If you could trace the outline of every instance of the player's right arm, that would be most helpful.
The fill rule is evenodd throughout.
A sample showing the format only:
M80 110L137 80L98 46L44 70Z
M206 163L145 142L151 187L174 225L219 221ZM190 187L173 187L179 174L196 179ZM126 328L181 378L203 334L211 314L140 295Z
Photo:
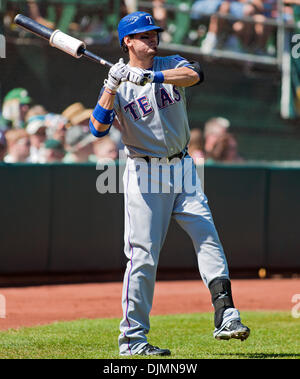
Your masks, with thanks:
M102 108L110 113L113 112L114 103L116 92L111 91L104 89L104 90L95 108L93 113L90 118L90 126L91 132L95 135L100 137L103 136L108 133L111 126L111 123L104 123L99 121L95 118L94 113L96 109L98 106ZM96 135L96 134L100 134L99 133L103 135ZM95 134L95 130L98 133Z
M109 71L108 78L105 82L104 89L90 118L89 124L91 132L95 136L100 138L104 136L108 133L113 122L114 121L115 113L113 109L116 92L123 79L125 79L127 74L127 66L124 64L123 59L120 59L118 63L113 66Z

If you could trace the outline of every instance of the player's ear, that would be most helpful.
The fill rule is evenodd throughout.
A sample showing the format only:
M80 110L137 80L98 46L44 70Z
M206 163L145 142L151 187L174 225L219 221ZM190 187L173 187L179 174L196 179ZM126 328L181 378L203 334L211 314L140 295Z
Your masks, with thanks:
M129 36L125 36L123 40L123 43L127 48L132 45L132 40L131 36L127 35Z

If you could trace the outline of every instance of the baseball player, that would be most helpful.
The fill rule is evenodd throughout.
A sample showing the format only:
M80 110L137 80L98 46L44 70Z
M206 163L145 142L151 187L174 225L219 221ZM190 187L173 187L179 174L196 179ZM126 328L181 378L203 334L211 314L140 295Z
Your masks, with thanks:
M119 347L120 355L171 355L170 350L157 347L148 343L146 336L150 329L149 316L152 305L156 273L160 251L172 216L190 236L195 248L201 277L210 292L215 312L215 329L213 334L216 339L226 339L235 338L243 340L249 336L250 330L241 323L239 311L234 307L227 263L200 181L191 158L187 153L190 132L186 108L185 87L197 85L203 81L203 74L199 63L190 61L178 55L163 57L157 57L160 29L150 14L143 12L134 12L121 19L118 27L119 41L123 51L129 53L129 61L126 65L122 59L111 68L90 120L90 129L95 136L100 137L108 134L116 113L123 129L122 136L127 159L123 180L125 209L124 251L128 261L124 277L122 298L123 318L120 324ZM196 186L194 191L187 190L187 183L195 182L196 177Z

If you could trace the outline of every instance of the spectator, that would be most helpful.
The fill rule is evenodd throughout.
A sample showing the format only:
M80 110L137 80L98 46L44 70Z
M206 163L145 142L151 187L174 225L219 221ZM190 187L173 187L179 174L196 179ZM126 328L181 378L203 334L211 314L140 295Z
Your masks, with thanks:
M39 6L36 1L37 0L27 0L27 2L29 17L33 19L37 22L51 29L55 28L55 24L41 16Z
M30 107L26 113L24 118L26 123L27 123L30 118L34 116L45 115L47 114L47 111L44 106L40 105L35 105L31 107Z
M12 124L10 120L5 119L1 113L0 114L0 131L4 132L11 128Z
M242 16L253 17L253 23L245 22L241 20L234 23L233 26L234 36L231 37L231 43L235 38L239 45L253 53L258 54L269 54L274 55L276 50L276 46L266 46L273 32L275 37L276 27L266 24L265 21L269 18L278 18L279 14L277 8L278 3L277 0L253 0L249 1L241 0L236 2L232 2L230 8L230 13L235 16L240 18L242 13ZM300 1L298 0L284 0L282 9L283 13L283 22L288 23L293 21L293 11L288 5L289 1Z
M219 35L224 31L227 24L228 23L225 19L218 17L218 13L222 15L223 14L228 14L230 6L228 2L224 2L223 0L196 0L192 7L191 12L192 18L196 19L204 17L210 16L210 20L207 33L201 44L201 52L208 54L217 46Z
M72 125L89 125L89 118L93 110L94 109L88 109L84 107L82 103L78 102L76 102L67 107L62 113L62 116L66 118L68 122L66 126L68 127Z
M84 110L84 107L82 103L78 102L74 103L73 103L66 108L62 111L61 115L68 120L67 124L67 128L68 127L72 125L71 120L72 117L76 114Z
M45 124L45 116L41 115L39 116L34 116L29 119L26 128L26 130L30 137L31 146L30 149L30 161L33 163L43 163L43 144L46 139L46 132L47 128Z
M67 130L66 135L66 139L65 139L68 152L65 157L64 160L65 163L77 163L86 162L90 161L90 157L93 153L93 142L95 141L95 137L91 134L88 126L82 126L78 125L76 126L72 126Z
M160 39L164 42L168 43L172 42L172 33L174 33L176 29L176 25L168 25L168 11L165 4L168 1L164 0L153 0L153 16L156 21L157 21L157 25L164 29L160 34ZM189 4L184 4L184 2L181 3L176 5L180 8L176 11L180 13L182 8L184 9Z
M4 158L5 163L29 162L30 162L29 156L30 154L30 139L28 133L23 129L13 129L6 132L7 148L7 154Z
M220 117L215 117L217 118L212 118L206 121L205 125L204 126L204 149L205 155L211 154L210 153L212 149L219 137L227 133L228 129L230 126L230 122L226 118Z
M195 0L192 6L191 11L191 17L194 19L198 19L203 17L204 16L210 16L218 12L223 1L224 0Z
M237 18L252 17L257 22L253 23L245 22L241 20L234 22L232 27L234 34L231 38L231 41L236 41L236 44L247 50L254 48L254 52L258 52L264 48L271 30L272 30L270 26L263 23L267 17L271 16L271 7L276 4L276 0L262 1L264 0L252 0L248 2L241 0L230 3L230 13Z
M85 108L83 109L72 116L70 121L73 126L79 126L77 125L84 126L89 126L89 120L92 113L93 109L89 109Z
M242 162L245 160L238 154L238 146L237 142L235 138L231 133L227 133L222 135L218 138L209 154L207 156L207 162L211 161L216 162L225 162L229 163L238 162Z
M63 144L59 141L54 139L49 139L44 142L43 156L43 163L53 163L62 162L65 155L65 152Z
M0 162L3 162L7 151L7 143L6 138L4 132L0 131Z
M138 3L137 5L138 0L124 0L124 1L126 8L127 13L132 13L137 11L138 5Z
M154 0L152 1L153 11L153 16L157 22L157 25L163 29L166 29L167 25L167 10L165 6L165 0Z
M221 35L225 33L224 38L230 31L235 33L231 34L226 42L226 47L237 52L241 50L241 45L248 47L251 41L253 24L248 22L242 21L243 17L251 17L262 13L264 9L262 0L240 0L236 1L226 0L212 0L210 7L210 12L213 13L211 17L207 34L201 45L201 51L207 54L211 53L217 46ZM210 3L210 0L198 0L194 5L197 15L197 8L198 10L198 15L204 12L202 8L204 3ZM221 17L218 15L227 15L229 14L233 16L239 21L232 23Z
M66 118L59 114L51 113L47 113L45 117L45 124L47 128L46 132L47 136L47 139L54 139L58 140L62 142L62 144L65 144L65 138L67 127L68 121Z
M194 159L195 164L200 163L204 158L204 145L203 134L202 132L199 128L195 128L191 130L190 135L190 139L189 143L188 148L189 155Z
M300 5L300 0L284 0L284 4L287 5Z
M25 115L29 109L30 104L32 103L32 99L29 95L27 90L23 88L16 88L6 93L8 94L4 97L3 104L2 113L4 118L11 121L13 128L25 128Z
M253 39L252 43L253 47L255 53L263 54L267 53L275 55L276 50L276 46L271 47L272 51L267 45L267 43L271 35L273 34L275 40L276 27L269 25L264 24L267 18L275 18L279 19L280 14L278 10L278 4L277 0L266 0L262 1L263 5L263 10L261 14L257 14L253 16L255 22L253 26ZM292 7L289 5L296 4L300 5L300 0L283 0L282 8L282 12L283 20L286 24L290 23L294 21L294 13Z
M96 162L104 163L108 160L117 160L118 158L118 152L116 143L107 135L108 136L105 136L100 139L95 140L93 144L94 150L94 155L93 157Z

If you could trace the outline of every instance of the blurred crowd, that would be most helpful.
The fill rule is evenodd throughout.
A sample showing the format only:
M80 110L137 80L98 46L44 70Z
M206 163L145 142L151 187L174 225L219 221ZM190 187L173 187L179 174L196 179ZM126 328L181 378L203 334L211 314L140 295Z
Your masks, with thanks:
M200 50L202 53L209 54L215 49L224 49L237 52L243 52L262 55L274 55L276 52L276 25L267 24L269 20L282 20L287 24L295 22L295 6L300 6L300 0L282 0L282 7L278 10L278 0L195 0L191 1L187 1L185 6L190 7L190 16L194 27L192 40L200 40ZM168 0L153 0L153 12L154 16L158 21L161 27L167 29L162 35L162 40L166 42L172 42L172 32L168 26L168 19L170 12L166 6ZM181 6L185 3L183 0Z
M220 162L227 163L240 163L244 162L244 158L239 154L238 143L236 138L230 130L230 121L223 117L214 117L206 121L203 128L195 128L191 129L191 134L188 149L189 154L193 159L196 164L209 163L216 163Z
M79 102L71 104L59 114L47 110L44 106L33 101L25 88L14 88L6 95L3 101L2 114L0 111L0 160L8 163L21 162L42 163L61 162L66 163L95 162L109 158L114 160L118 159L118 151L123 149L119 123L115 122L108 136L100 139L95 138L89 131L89 118L93 109L86 108ZM277 0L201 0L183 1L181 5L185 3L189 5L192 22L200 25L204 17L207 21L207 29L202 39L200 48L202 52L208 54L216 48L223 47L236 51L244 51L256 53L275 53L269 50L267 43L276 27L263 23L267 19L278 19L279 15ZM243 158L239 154L237 141L230 129L230 121L222 117L208 119L205 124L191 130L191 137L189 145L189 152L195 161L203 160L207 162L242 162ZM154 17L159 25L166 30L161 35L162 40L167 42L171 41L168 19L170 15L167 0L152 0ZM27 0L27 7L28 15L37 21L53 29L55 25L45 18L39 3L32 0ZM285 22L294 22L292 5L300 5L300 0L283 0L283 13ZM123 0L121 12L129 13L140 9L138 0ZM8 24L13 21L13 7L11 17L7 19ZM56 6L56 13L61 12L60 7ZM70 28L76 30L76 25L70 24ZM246 22L247 18L253 22Z
M187 27L179 23L181 19L176 23L176 17L181 11L189 17L191 21L190 26L191 30L186 30L185 39L179 43L188 44L196 40L202 53L209 54L215 49L224 49L232 51L264 55L276 55L276 26L266 23L269 20L278 20L283 21L287 24L295 22L295 7L300 5L300 0L282 0L282 7L278 8L278 0L183 0L179 1L157 0L148 1L149 6L143 9L144 3L137 0L121 0L116 11L113 1L109 2L109 8L105 2L101 9L101 1L96 9L89 8L85 2L78 3L77 9L67 25L69 32L75 32L83 33L82 38L87 38L86 42L92 42L111 43L112 32L107 33L105 39L103 31L108 20L107 15L119 17L137 10L144 10L152 12L159 26L166 30L160 35L163 42L171 42L176 29ZM49 10L47 10L47 2L43 4L34 0L24 0L26 14L36 21L48 27L55 29L64 10L64 3L56 2L54 8L52 2L52 20L49 20ZM17 29L13 26L13 19L17 11L18 2L11 2L4 18L4 24L9 28ZM180 6L175 12L170 6ZM111 31L116 31L114 25ZM97 2L92 4L95 8ZM152 10L148 7L152 4Z
M193 5L192 10L192 17L196 19L203 16L206 11L206 15L211 14L207 33L201 44L201 49L203 53L210 53L216 48L227 48L233 51L242 52L250 52L256 54L262 54L274 55L276 51L276 43L275 38L276 26L266 23L270 20L281 20L288 24L294 22L294 10L292 5L300 5L300 0L282 0L282 9L278 9L278 0L196 0Z
M121 133L116 127L112 127L111 135L100 139L96 138L90 133L89 126L89 119L93 109L85 108L83 104L79 102L71 104L59 114L50 112L42 105L34 103L28 92L25 88L14 88L6 94L3 101L2 112L0 115L0 160L9 163L27 162L28 163L52 163L56 162L71 163L98 162L107 159L118 160L118 152L122 147L121 138Z
M104 162L108 160L115 160L119 159L119 153L124 147L121 141L121 135L120 126L116 119L108 135L102 138L96 138L89 131L89 119L93 109L84 107L83 103L77 102L71 104L59 114L50 112L42 105L35 103L25 88L14 88L6 94L3 101L2 112L0 116L0 162L13 163L51 163L60 162L65 163ZM189 152L196 163L209 162L239 162L243 161L238 152L237 142L234 136L230 131L230 121L221 117L208 119L203 128L195 128L191 130L191 136L189 146Z

